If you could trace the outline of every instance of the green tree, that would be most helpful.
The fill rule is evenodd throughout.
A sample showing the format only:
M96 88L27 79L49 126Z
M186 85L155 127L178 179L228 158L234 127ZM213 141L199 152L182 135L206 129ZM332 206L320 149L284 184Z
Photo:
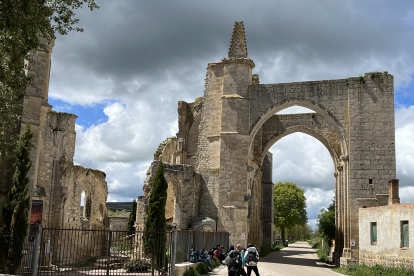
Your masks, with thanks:
M127 231L134 231L134 227L136 219L136 216L137 202L135 198L134 199L132 203L131 211L129 217L127 225Z
M0 229L1 245L2 252L6 258L6 265L10 274L14 274L20 266L22 256L23 242L27 232L28 226L28 212L30 208L30 197L27 195L29 179L27 175L31 166L30 156L31 140L33 135L30 131L30 125L26 125L26 129L24 133L21 137L14 152L15 163L14 164L13 186L8 194L8 201L4 206L2 212L3 214L4 226Z
M321 235L322 238L329 243L329 246L332 246L332 240L335 239L335 199L334 199L330 206L329 205L328 209L323 208L318 215L318 230Z
M94 2L94 0L1 0L0 3L0 155L3 160L10 152L11 145L17 142L16 136L7 135L15 128L18 123L21 106L18 100L31 80L25 69L28 69L26 60L33 62L30 57L31 53L38 48L40 39L45 39L50 42L55 36L55 32L64 35L73 30L82 32L83 28L75 27L79 20L75 18L73 10L81 8L85 2L91 10L99 7Z
M306 200L303 189L299 188L295 183L289 182L279 182L274 185L274 223L276 227L280 229L283 242L285 243L285 231L287 228L291 228L297 225L303 225L307 223Z
M143 245L145 252L152 257L152 268L160 269L163 265L163 259L165 256L165 242L166 236L164 233L166 229L165 208L166 204L168 184L164 176L163 163L160 161L153 184L152 190L150 196L147 217L145 223L145 232L143 236Z

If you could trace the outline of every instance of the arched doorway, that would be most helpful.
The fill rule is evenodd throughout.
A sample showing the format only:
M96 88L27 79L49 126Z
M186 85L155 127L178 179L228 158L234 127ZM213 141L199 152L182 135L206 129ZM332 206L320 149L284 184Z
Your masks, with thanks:
M181 224L181 213L179 201L180 201L180 185L176 178L170 176L170 177L167 178L168 185L167 192L167 197L165 211L165 215L166 221L168 225L174 225L178 227L180 230Z
M343 136L343 132L330 115L322 110L317 106L311 103L304 101L292 101L274 107L262 116L257 125L253 127L250 137L249 158L251 170L248 174L248 192L251 192L250 197L248 217L248 238L251 242L268 247L272 245L271 237L273 232L273 193L271 177L271 157L268 150L279 140L289 135L296 133L303 133L312 137L319 141L328 151L332 159L334 167L334 173L336 177L345 178L340 174L343 164L343 153L348 151ZM335 245L336 245L336 252L342 252L344 243L345 225L345 215L343 206L347 204L347 197L342 192L347 190L346 185L347 181L336 181L335 185L336 209L336 223L337 229ZM315 111L311 113L289 114L274 114L284 109L295 105L305 107Z

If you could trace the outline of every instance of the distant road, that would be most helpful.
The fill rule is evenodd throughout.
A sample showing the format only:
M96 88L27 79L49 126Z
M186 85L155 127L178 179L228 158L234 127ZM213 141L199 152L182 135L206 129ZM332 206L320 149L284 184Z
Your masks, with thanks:
M259 263L258 265L260 276L314 276L325 276L342 275L337 273L333 272L322 263L319 262L315 250L312 249L307 242L297 242L292 244L278 252L274 252L268 255L267 257L259 259ZM227 275L227 268L222 267L211 274L223 276ZM255 275L253 271L251 275Z

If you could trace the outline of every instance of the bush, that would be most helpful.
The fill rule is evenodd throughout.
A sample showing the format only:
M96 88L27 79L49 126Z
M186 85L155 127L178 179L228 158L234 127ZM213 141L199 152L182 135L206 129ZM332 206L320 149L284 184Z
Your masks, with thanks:
M187 269L183 275L184 276L200 276L199 272L192 267L191 266L188 270Z
M199 263L196 268L196 271L200 274L208 274L209 271L206 264L204 263Z
M278 245L274 245L273 250L275 251L279 251L285 247L286 246L284 246L280 244L276 244Z
M220 264L220 261L214 258L211 259L212 268L216 268L216 267L220 266L221 262Z
M148 271L151 266L149 262L145 260L141 259L135 259L137 260L133 260L126 264L125 265L124 267L128 272L133 271Z
M325 262L329 262L329 257L330 249L331 249L328 242L324 240L323 247L322 249L322 239L320 238L314 241L310 241L309 244L312 248L317 250L317 252L316 252L319 259L320 260Z

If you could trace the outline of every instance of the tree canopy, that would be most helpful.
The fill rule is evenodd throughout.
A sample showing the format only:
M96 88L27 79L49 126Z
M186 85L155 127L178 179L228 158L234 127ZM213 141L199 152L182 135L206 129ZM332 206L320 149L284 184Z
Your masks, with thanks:
M334 199L330 206L327 209L323 208L318 215L318 230L321 235L322 238L328 241L330 246L332 245L332 240L335 239L335 199Z
M23 94L24 90L31 80L27 73L27 64L23 60L30 60L30 53L38 48L40 39L45 39L50 42L55 37L55 33L64 35L73 30L81 32L84 30L75 26L79 20L75 18L75 14L73 10L81 8L85 2L91 10L100 7L92 0L2 0L0 3L0 154L3 159L10 153L11 145L17 141L15 137L6 134L10 132L17 124L21 107L18 101L19 96Z
M286 241L285 240L285 229L293 227L297 225L302 225L306 224L308 220L307 216L306 205L306 198L304 194L304 190L298 187L295 183L289 182L279 182L274 185L274 222L275 226L281 230L282 240Z

